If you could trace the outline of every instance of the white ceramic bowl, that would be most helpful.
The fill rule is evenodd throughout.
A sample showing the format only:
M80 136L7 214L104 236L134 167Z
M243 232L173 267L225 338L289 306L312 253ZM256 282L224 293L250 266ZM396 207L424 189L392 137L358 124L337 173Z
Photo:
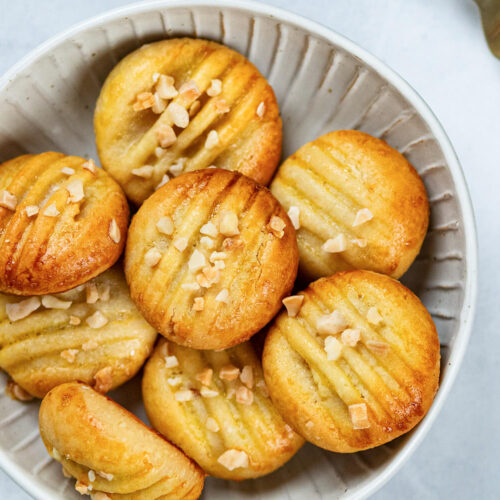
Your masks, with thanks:
M106 75L121 57L147 41L181 35L215 39L245 54L270 81L278 97L284 125L284 157L288 156L304 143L330 130L342 128L357 128L382 138L405 155L424 179L431 203L430 229L421 253L403 281L418 294L432 314L438 328L442 350L442 371L440 388L429 413L413 432L386 445L367 452L345 455L329 453L309 445L304 447L289 464L265 478L237 483L207 479L204 498L247 498L251 496L268 499L364 498L388 480L417 447L433 422L448 393L462 359L470 332L475 303L477 271L476 235L471 205L461 170L449 140L429 108L408 84L373 56L343 37L309 20L272 7L244 1L163 1L142 3L119 9L87 21L40 46L8 72L0 81L0 161L27 152L35 153L52 150L96 158L92 122L95 101ZM37 420L38 403L24 404L10 400L2 393L0 400L0 465L24 488L35 497L44 499L81 498L72 488L74 483L63 478L58 465L49 458L38 435ZM112 396L144 419L137 378Z

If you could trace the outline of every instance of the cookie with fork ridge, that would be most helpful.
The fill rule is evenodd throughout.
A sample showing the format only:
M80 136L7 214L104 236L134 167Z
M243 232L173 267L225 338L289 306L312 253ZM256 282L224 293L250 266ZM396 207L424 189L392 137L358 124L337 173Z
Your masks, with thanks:
M76 287L103 272L117 261L124 247L129 214L127 200L119 185L103 170L96 167L93 161L56 152L48 152L36 155L25 155L15 158L0 165L0 292L22 295L37 295L61 292Z
M220 169L206 169L184 174L169 182L147 199L133 218L126 247L125 270L132 298L144 316L162 335L179 344L198 349L222 349L245 341L267 324L280 309L282 300L292 289L298 266L298 252L294 229L282 207L267 189L241 174Z
M334 452L355 452L383 444L409 431L422 419L430 407L438 387L440 352L439 341L435 326L428 312L418 298L398 281L384 275L366 271L349 271L316 281L298 295L284 301L288 311L283 311L270 326L263 354L263 365L266 382L273 401L284 418L297 432L316 445Z
M193 350L161 339L145 368L143 380L143 399L148 417L154 428L177 445L209 474L221 478L239 480L258 477L271 472L281 466L293 456L303 443L303 439L284 422L270 400L264 380L260 361L249 341L221 352Z
M340 271L356 269L365 269L387 274L397 279L407 270L419 252L427 230L429 215L429 206L424 184L413 166L397 151L381 140L362 132L351 130L340 130L326 134L303 146L280 166L270 188L272 192L288 212L296 227L300 258L300 274L309 279L314 279Z
M77 481L75 487L79 493L92 495L94 499L133 500L177 499L194 500L200 496L205 477L199 467L174 446L144 424L124 408L86 385L74 382L60 385L51 390L42 401L39 413L39 427L41 436L48 453L62 465L65 475L74 477Z
M131 299L121 265L117 265L87 283L69 291L52 295L25 297L0 294L0 368L9 373L15 383L31 395L41 398L54 387L65 382L78 380L94 386L99 391L106 392L124 383L135 375L151 352L156 336L156 331L140 314Z
M281 153L282 132L278 106L272 88L253 64L240 54L229 48L214 42L201 39L180 38L161 41L145 45L125 57L112 71L107 78L97 102L94 121L98 153L102 165L121 185L130 199L136 204L140 204L162 183L183 171L191 171L214 166L240 172L263 184L269 182L278 164Z

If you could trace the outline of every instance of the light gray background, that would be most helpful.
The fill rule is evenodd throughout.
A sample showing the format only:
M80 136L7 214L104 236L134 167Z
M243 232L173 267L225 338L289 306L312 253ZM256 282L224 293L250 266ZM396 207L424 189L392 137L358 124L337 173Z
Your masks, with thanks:
M500 393L498 381L500 365L499 296L500 268L497 257L500 249L500 61L489 54L481 31L479 12L471 0L267 0L271 4L288 9L322 23L345 35L376 55L406 79L426 100L448 133L461 161L473 200L478 226L480 254L480 281L477 314L471 340L459 375L444 408L421 446L397 475L374 498L379 499L500 499ZM0 74L43 41L72 25L106 10L130 3L126 0L0 0ZM31 498L0 470L0 499L6 500Z

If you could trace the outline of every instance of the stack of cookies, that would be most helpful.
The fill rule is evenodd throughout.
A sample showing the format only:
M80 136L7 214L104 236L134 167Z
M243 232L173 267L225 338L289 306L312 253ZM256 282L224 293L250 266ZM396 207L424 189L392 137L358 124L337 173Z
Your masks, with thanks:
M288 461L306 441L333 452L351 453L381 445L412 429L428 411L439 384L439 339L431 317L418 298L398 281L416 258L428 229L429 207L423 183L409 161L383 141L356 130L332 131L305 145L280 165L282 125L274 92L268 82L246 58L231 49L207 40L182 38L150 43L129 54L112 70L101 91L95 110L95 134L101 168L92 160L51 152L22 156L0 164L0 367L10 375L8 394L22 402L41 397L39 431L50 455L62 464L64 474L76 478L76 490L97 499L195 499L201 495L205 474L237 481L267 475ZM104 395L133 377L144 364L141 393L152 430ZM129 203L135 213L129 226Z

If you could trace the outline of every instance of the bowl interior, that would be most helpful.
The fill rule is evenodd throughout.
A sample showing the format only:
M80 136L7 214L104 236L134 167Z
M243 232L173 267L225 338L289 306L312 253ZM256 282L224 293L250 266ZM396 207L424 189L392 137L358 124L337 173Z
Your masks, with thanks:
M284 158L303 144L328 131L343 128L359 129L381 138L404 154L423 177L431 203L430 228L420 255L403 280L422 300L432 314L440 336L442 360L442 382L447 377L450 359L459 335L465 298L467 251L461 193L457 193L456 183L442 147L418 108L419 104L402 88L398 78L389 78L346 48L350 46L338 36L311 28L312 23L296 23L297 17L269 15L264 8L248 9L243 6L179 5L169 1L169 6L159 4L128 9L84 26L48 45L19 68L0 90L0 161L22 154L52 150L96 158L92 122L94 106L103 81L113 66L126 54L145 43L166 37L182 36L203 37L221 42L246 55L269 80L277 95L284 124ZM415 432L374 450L350 455L334 454L306 445L289 464L267 477L237 484L208 478L204 496L218 499L223 495L237 499L255 494L260 498L337 498L363 495L398 459L413 438ZM73 482L63 478L59 465L48 456L38 435L37 403L23 404L10 400L2 391L0 397L0 462L30 492L40 498L81 498L73 489ZM139 381L137 377L111 396L144 419Z

